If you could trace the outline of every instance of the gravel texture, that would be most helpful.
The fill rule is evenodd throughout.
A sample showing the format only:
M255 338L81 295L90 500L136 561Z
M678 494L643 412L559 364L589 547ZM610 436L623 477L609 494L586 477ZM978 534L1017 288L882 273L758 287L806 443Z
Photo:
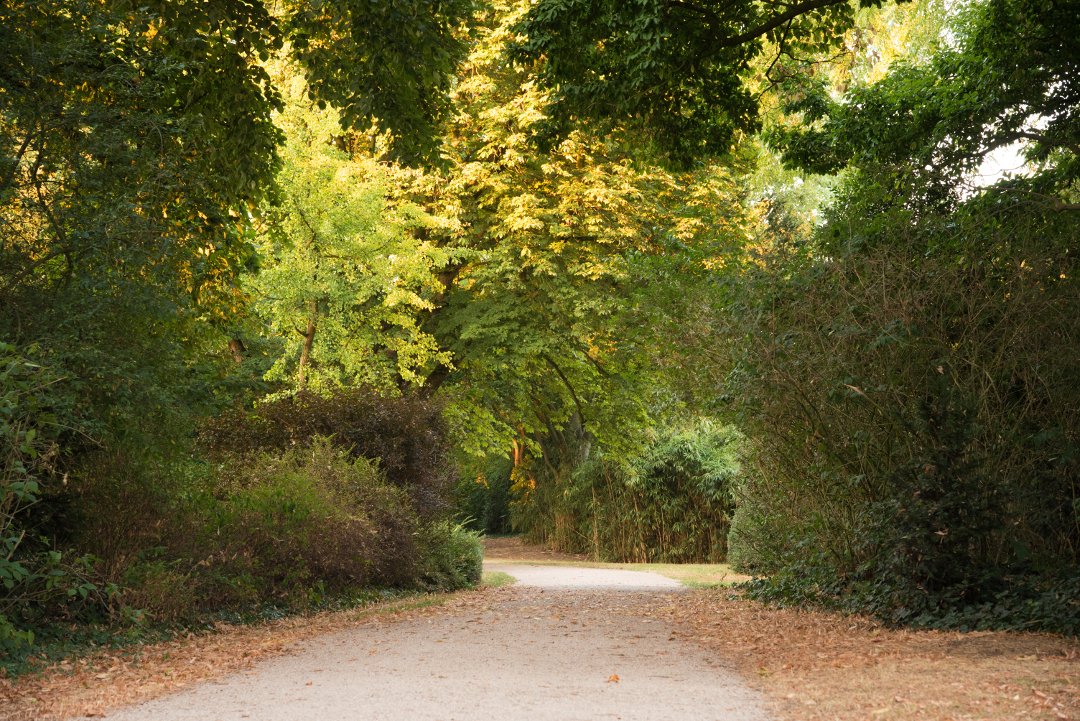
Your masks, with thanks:
M241 719L305 721L470 721L489 718L504 721L582 721L600 719L655 721L764 721L764 701L698 644L676 638L664 612L680 598L678 583L654 574L617 570L492 564L489 568L519 577L520 584L494 592L487 603L450 612L386 620L306 641L292 654L265 662L246 671L166 697L108 715L117 721L229 721Z

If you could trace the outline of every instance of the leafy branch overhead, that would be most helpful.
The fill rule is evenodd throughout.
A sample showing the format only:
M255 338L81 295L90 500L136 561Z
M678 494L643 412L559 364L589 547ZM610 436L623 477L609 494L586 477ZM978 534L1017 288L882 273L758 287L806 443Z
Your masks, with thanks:
M759 101L753 90L752 63L769 45L781 56L799 59L820 55L838 46L846 30L852 28L856 8L880 6L882 0L808 0L791 4L752 0L643 0L632 2L613 0L538 0L515 27L519 37L511 53L517 61L536 64L539 81L554 94L551 116L543 135L549 142L581 124L611 132L614 122L628 122L684 164L703 155L727 154L738 139L760 128Z
M881 82L857 88L835 100L824 85L803 79L790 82L787 108L794 120L771 130L771 141L783 150L789 162L812 172L834 172L849 163L908 164L913 174L933 176L933 183L943 188L955 188L995 150L1014 145L1025 147L1027 157L1042 167L1052 167L1059 183L1066 185L1080 173L1080 44L1076 20L1080 5L1075 2L1028 2L1024 0L1002 0L971 5L950 23L953 41L925 62L901 62Z
M448 96L457 66L468 50L462 33L478 4L476 0L442 0L433 3L416 0L286 0L284 29L297 58L305 68L312 95L322 106L329 104L339 109L344 126L364 131L374 123L393 134L392 155L407 163L437 162L439 155L438 127L450 109Z

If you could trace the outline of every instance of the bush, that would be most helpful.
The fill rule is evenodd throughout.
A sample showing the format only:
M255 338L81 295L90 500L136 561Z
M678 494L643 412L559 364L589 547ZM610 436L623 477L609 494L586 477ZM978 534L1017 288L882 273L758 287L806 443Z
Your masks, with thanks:
M732 488L741 471L737 453L741 437L734 429L704 420L662 433L638 455L625 461L598 456L569 469L546 463L549 475L518 484L520 496L514 507L517 522L531 539L571 552L584 552L602 560L640 562L718 562L726 559L728 526L733 509Z
M297 446L306 447L317 438L324 438L358 458L378 459L381 469L391 483L407 490L418 513L425 519L432 519L448 509L448 500L457 475L439 404L417 396L390 398L368 389L336 389L329 397L306 392L262 403L252 412L232 411L206 423L201 434L202 442L214 453L247 453L259 451L285 451Z
M355 458L324 440L314 438L308 447L295 448L280 455L264 453L234 458L219 470L224 496L210 504L210 521L204 530L205 542L216 548L212 567L230 577L255 578L261 599L279 598L316 581L331 590L374 585L407 585L416 577L419 554L416 538L420 523L405 492L386 483L373 460Z
M841 210L821 255L779 252L748 277L743 307L731 313L746 354L733 374L732 397L741 399L751 470L736 491L737 512L731 535L732 556L742 568L773 574L774 591L786 596L803 579L798 593L874 614L890 622L971 626L973 612L997 618L996 624L1053 629L1075 624L1075 607L1057 604L1057 615L1034 623L1026 608L1051 609L1055 588L1075 576L1080 546L1077 499L1080 494L1080 393L1074 347L1080 332L1080 292L1072 250L1076 222L1023 201L1029 196L995 189L939 216L926 210L916 226L907 208L874 208L871 220L850 223L851 207Z
M480 582L482 575L483 549L478 532L468 530L462 525L447 521L439 521L426 527L422 535L422 543L425 558L420 576L421 585L432 590L455 590L474 587Z
M134 608L153 621L176 621L227 608L240 610L266 604L303 607L313 599L346 594L363 587L458 588L473 583L474 573L466 562L469 534L443 523L421 521L406 490L387 483L377 462L357 457L325 439L311 438L308 444L283 451L220 455L215 465L183 458L105 454L84 465L73 481L79 513L78 547L95 554L99 576L118 586L114 616L131 616ZM123 509L124 523L117 522L117 509Z
M51 613L69 615L81 607L105 600L109 592L87 575L87 560L56 551L51 539L43 537L36 511L58 477L58 424L50 409L48 388L59 381L49 370L34 362L11 345L0 343L0 651L10 651L33 642L32 626L42 617Z

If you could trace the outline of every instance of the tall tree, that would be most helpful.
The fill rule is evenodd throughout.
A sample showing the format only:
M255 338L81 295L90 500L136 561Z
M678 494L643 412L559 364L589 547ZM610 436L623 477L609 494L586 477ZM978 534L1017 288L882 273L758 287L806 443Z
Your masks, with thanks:
M695 173L671 173L646 151L576 131L552 147L549 153L538 152L529 140L550 109L550 96L534 82L528 68L508 66L502 57L518 23L529 11L524 2L497 3L478 25L473 51L464 64L454 95L457 111L446 137L448 169L426 191L431 212L447 220L449 231L440 235L460 259L448 267L444 305L427 323L432 332L453 355L455 371L444 388L460 420L504 453L514 438L520 443L574 423L587 434L616 444L627 439L627 427L649 425L643 418L660 376L648 353L664 337L662 305L680 292L678 284L699 281L707 261L721 259L739 247L746 223L730 173L710 166Z

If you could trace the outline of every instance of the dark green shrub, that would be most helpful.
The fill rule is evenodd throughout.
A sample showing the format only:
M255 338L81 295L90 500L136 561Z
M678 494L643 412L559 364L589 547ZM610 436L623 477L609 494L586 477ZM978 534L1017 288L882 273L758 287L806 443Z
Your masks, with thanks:
M406 492L385 482L375 462L355 457L323 440L314 439L310 445L283 452L221 457L215 466L197 461L125 454L103 454L81 468L71 481L79 512L78 548L94 553L100 576L119 587L117 604L141 610L152 620L178 620L202 611L267 603L303 605L303 600L316 586L324 593L345 592L361 586L408 586L416 583L421 556L416 538L421 525Z
M357 458L323 440L313 439L309 446L295 448L279 455L264 453L236 457L221 467L214 499L204 499L206 519L201 542L213 552L203 561L213 583L207 594L212 606L246 601L244 596L253 593L261 600L284 599L318 583L330 592L371 585L411 585L417 576L421 555L416 538L420 525L406 492L386 483L374 462Z
M429 519L448 509L450 491L457 475L439 404L419 396L385 397L368 388L337 389L327 397L307 392L263 403L251 412L233 411L206 423L201 436L206 446L215 452L245 453L259 451L282 451L311 444L315 438L327 438L356 457L377 459L389 482L408 490L418 514Z
M48 617L72 618L89 609L108 605L111 590L107 585L99 583L87 558L57 550L52 538L44 536L39 510L43 498L63 484L59 468L59 424L50 407L50 388L59 382L54 374L10 345L0 342L0 652L9 652L34 641L33 627Z
M438 521L426 527L421 535L424 557L420 578L421 585L432 590L455 590L474 587L480 582L482 574L483 550L478 533L469 530L462 525L448 521Z
M1080 385L1074 339L1080 336L1080 294L1074 258L1075 221L1026 202L1027 195L1006 189L989 192L947 212L925 212L916 226L907 208L846 206L824 240L828 257L779 252L747 279L746 306L733 312L746 354L733 374L732 397L740 398L751 470L735 492L738 509L731 537L734 558L742 567L774 575L768 585L784 597L805 578L797 594L875 614L890 622L982 627L976 617L994 618L998 626L1057 629L1075 626L1075 607L1053 603L1054 589L1074 578L1080 539L1076 499L1080 492ZM875 190L860 186L850 203L863 203ZM1057 615L1034 619L1029 609L1053 609ZM865 210L871 219L849 222Z

